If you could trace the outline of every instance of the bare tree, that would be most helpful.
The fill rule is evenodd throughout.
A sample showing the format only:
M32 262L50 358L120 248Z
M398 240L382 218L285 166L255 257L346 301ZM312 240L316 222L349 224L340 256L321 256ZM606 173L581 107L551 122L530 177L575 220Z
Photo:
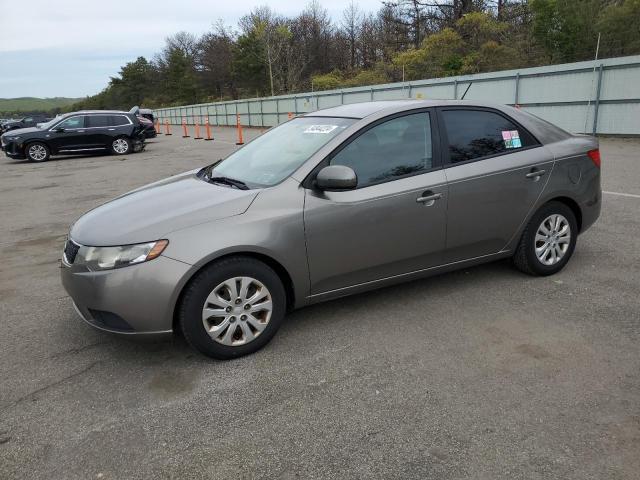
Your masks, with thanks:
M356 68L357 43L360 31L362 20L362 13L354 0L352 0L343 12L342 29L347 39L350 57L350 61L349 65L352 70Z

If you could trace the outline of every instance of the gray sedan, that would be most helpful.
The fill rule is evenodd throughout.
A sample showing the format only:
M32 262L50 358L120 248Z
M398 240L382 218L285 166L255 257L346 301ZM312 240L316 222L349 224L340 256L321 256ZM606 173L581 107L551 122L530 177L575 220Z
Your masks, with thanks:
M226 359L254 352L272 339L288 311L305 305L511 256L516 267L529 275L550 275L562 269L571 258L578 236L597 220L601 207L600 160L597 139L571 134L519 109L475 102L409 100L352 104L309 113L274 128L224 159L200 170L187 172L135 190L84 214L72 227L63 252L62 281L82 319L97 328L126 335L146 335L181 332L192 346L211 357Z

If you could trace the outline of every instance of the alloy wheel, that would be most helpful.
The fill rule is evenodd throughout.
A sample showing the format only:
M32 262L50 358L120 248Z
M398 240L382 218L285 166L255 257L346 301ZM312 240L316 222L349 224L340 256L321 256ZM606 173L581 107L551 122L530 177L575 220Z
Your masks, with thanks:
M121 154L123 154L127 152L129 148L129 146L126 140L121 138L114 140L113 145L113 149L116 153Z
M552 214L543 220L538 228L535 238L535 252L538 259L542 264L549 266L554 265L562 260L569 248L571 240L571 229L568 221L562 214Z
M28 151L29 157L33 160L37 161L41 161L45 159L47 155L47 152L45 147L39 144L37 144L29 147Z
M202 312L202 319L205 330L213 340L224 345L231 346L245 345L256 339L266 328L272 316L273 306L271 295L269 291L263 283L251 277L233 277L217 285L206 299Z

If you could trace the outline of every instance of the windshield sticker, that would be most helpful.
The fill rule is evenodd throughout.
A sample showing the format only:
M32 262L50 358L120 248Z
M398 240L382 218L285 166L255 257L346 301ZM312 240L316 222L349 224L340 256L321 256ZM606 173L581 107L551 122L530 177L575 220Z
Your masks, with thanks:
M505 146L505 148L509 149L516 148L521 148L522 146L518 130L513 130L511 131L502 131L502 136Z
M320 134L327 134L339 127L336 125L311 125L305 129L303 133Z

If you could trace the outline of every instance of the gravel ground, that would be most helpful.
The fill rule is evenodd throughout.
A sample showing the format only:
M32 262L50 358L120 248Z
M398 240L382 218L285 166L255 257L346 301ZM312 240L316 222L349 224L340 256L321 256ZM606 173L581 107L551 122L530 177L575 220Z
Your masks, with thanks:
M95 331L77 318L59 280L58 261L68 225L85 211L135 187L208 163L235 149L233 129L216 129L214 143L166 136L150 141L144 153L124 157L104 156L62 158L43 164L0 159L0 436L0 479L254 478L605 479L640 479L640 140L602 139L604 194L601 219L579 239L574 258L559 275L535 279L521 274L503 261L305 308L292 314L271 344L252 356L228 362L212 361L190 350L180 337L161 343L135 343ZM260 131L244 131L250 138Z

